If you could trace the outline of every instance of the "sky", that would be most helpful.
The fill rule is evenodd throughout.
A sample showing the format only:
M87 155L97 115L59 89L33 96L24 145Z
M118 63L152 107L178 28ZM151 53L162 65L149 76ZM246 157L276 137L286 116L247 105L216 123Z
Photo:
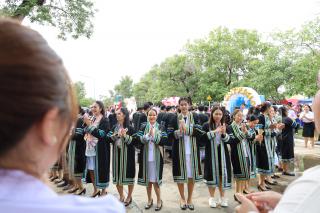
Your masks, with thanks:
M82 38L77 40L69 39L65 41L57 39L54 29L33 24L29 25L40 32L48 41L51 47L61 56L68 71L73 81L85 81L87 96L98 99L100 95L109 95L108 91L113 89L123 76L130 75L136 83L154 64L159 64L166 58L180 53L184 45L189 41L207 36L212 29L222 26L232 29L239 28L254 29L262 33L268 33L278 30L298 29L302 24L315 18L320 13L320 0L119 0L115 1L107 0L96 0L96 7L98 11L94 20L94 34L90 39Z

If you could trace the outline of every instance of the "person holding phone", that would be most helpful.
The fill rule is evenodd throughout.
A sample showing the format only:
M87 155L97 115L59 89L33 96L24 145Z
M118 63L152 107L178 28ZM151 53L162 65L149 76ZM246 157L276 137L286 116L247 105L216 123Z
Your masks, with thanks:
M107 134L110 128L107 118L105 116L104 104L100 101L95 101L92 105L91 109L93 116L90 117L88 114L84 114L83 119L86 126L85 126L84 130L85 134L86 146L85 154L87 158L86 164L85 177L85 182L93 184L94 189L92 197L95 197L101 195L106 195L107 192L106 189L109 185L110 177L110 144L107 140Z
M256 150L257 156L256 160L258 173L260 175L259 179L258 190L261 191L265 191L271 189L265 182L267 180L267 176L271 176L274 172L275 167L274 163L275 145L275 134L274 130L277 128L278 124L271 119L270 112L274 109L269 102L264 102L261 106L261 113L258 118L259 118L259 122L260 130L263 136L261 142L257 143Z
M112 171L113 179L113 183L116 184L117 190L119 194L121 202L124 202L125 206L129 206L132 202L132 195L134 187L135 177L135 169L136 165L135 160L135 149L134 145L135 141L134 139L135 132L134 128L130 125L129 114L128 110L125 108L121 108L116 111L117 123L111 130L108 134L108 138L113 145L112 162L113 167ZM128 185L128 194L126 199L124 196L124 191L123 186Z
M229 141L229 136L226 132L225 116L224 116L222 107L216 106L212 110L209 118L209 122L206 122L203 126L203 131L207 134L204 134L201 141L204 143L205 147L204 174L204 180L208 188L210 196L209 201L209 206L212 208L216 208L219 204L222 207L228 207L228 201L225 195L225 190L230 189L232 184L231 164L229 152L227 145ZM220 197L214 197L216 187L219 188Z
M256 115L252 114L250 114L247 119L247 127L249 134L248 143L250 151L250 156L249 154L250 160L250 167L251 165L250 172L250 179L246 181L245 180L245 185L243 193L245 194L249 194L253 192L251 191L250 190L250 181L251 179L255 179L257 175L256 164L256 144L260 142L262 139L262 135L259 135L257 130L256 128L259 121L258 117Z
M233 173L236 185L235 189L235 193L243 194L245 187L245 181L248 181L250 178L250 170L251 166L250 157L250 151L248 138L250 137L249 133L247 126L243 121L243 115L241 109L236 109L232 115L233 121L229 127L227 128L227 132L230 137L229 141L231 149L231 160L233 168ZM234 198L238 203L239 201L234 194Z

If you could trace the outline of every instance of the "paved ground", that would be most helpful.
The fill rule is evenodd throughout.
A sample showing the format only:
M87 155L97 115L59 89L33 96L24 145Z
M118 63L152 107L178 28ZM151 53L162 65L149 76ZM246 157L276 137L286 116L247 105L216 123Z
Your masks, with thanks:
M282 176L279 180L278 178L279 185L273 188L274 190L282 193L286 186L296 178L301 175L300 170L319 164L320 164L320 146L317 146L313 149L305 149L304 145L302 140L296 140L295 152L297 157L295 164L296 166L297 176L293 178L286 176ZM164 178L163 185L161 188L162 198L164 203L163 208L161 212L167 213L172 212L186 212L179 209L179 197L178 190L176 185L173 181L171 169L171 164L165 164L164 169ZM208 203L209 194L206 185L203 183L198 183L195 187L193 198L195 207L195 212L234 212L234 207L238 204L233 200L233 196L234 192L233 189L226 192L226 197L229 198L229 208L214 208L216 209L209 208ZM127 213L146 212L154 212L154 208L149 210L144 210L144 206L146 203L147 197L145 188L136 184L133 194L133 202L127 209ZM117 197L117 192L115 186L111 184L107 191L111 194ZM92 193L92 185L87 185L87 192L86 196L90 196ZM256 187L256 181L253 181L251 189L257 191ZM53 186L57 192L62 193L61 190ZM156 200L155 194L153 193L154 200ZM215 195L218 195L217 191Z

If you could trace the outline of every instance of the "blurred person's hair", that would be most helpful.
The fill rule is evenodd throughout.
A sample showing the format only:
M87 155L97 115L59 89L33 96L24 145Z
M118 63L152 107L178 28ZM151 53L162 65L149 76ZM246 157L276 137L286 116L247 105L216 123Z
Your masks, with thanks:
M66 124L70 130L77 116L77 105L71 82L61 59L48 45L48 44L39 33L21 25L20 23L6 19L0 19L0 124L0 143L1 147L0 152L0 156L17 146L31 127L41 121L49 110L58 108L60 120ZM65 142L70 133L67 129L63 139ZM61 148L65 145L61 142Z

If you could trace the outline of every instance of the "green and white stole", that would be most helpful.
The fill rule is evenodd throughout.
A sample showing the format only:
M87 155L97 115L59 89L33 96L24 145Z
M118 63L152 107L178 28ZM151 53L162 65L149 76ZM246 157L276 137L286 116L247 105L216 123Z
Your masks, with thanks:
M238 141L241 141L246 138L246 136L241 130L237 123L234 121L233 121L231 125L232 129L233 129L233 133L236 138L240 140Z

